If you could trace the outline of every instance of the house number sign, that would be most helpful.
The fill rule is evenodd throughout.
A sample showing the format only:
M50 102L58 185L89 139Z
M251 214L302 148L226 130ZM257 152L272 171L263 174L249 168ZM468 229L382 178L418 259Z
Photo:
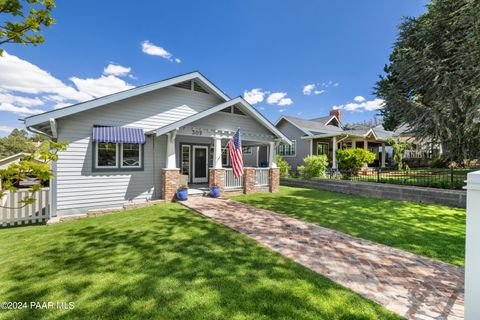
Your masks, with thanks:
M192 135L197 136L202 136L203 134L202 130L200 129L192 129Z

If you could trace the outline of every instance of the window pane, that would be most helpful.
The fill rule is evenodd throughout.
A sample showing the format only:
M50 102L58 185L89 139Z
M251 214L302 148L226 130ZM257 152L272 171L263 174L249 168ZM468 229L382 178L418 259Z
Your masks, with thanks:
M123 146L122 151L123 149L122 158L122 166L125 167L139 167L141 166L140 161L140 145L138 144L123 144Z
M182 172L182 174L187 175L189 175L190 169L190 147L188 146L182 146L182 159L181 157L182 164L181 168Z
M112 143L98 142L100 143L97 143L98 152L97 161L97 166L102 167L116 167L116 144Z

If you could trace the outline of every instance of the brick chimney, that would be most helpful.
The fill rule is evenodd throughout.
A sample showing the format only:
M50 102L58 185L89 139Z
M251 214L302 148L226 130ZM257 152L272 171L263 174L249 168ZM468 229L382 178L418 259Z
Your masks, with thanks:
M339 121L340 123L342 119L342 113L340 109L333 109L330 111L330 115L332 116L336 116L336 117Z

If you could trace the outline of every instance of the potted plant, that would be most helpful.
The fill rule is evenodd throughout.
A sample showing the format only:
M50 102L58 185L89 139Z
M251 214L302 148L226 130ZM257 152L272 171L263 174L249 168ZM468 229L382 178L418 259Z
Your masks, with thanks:
M211 191L210 193L212 197L216 198L220 197L221 192L220 187L220 186L214 183L211 187Z
M182 185L178 188L177 193L177 199L181 201L184 201L188 199L188 186L186 185Z

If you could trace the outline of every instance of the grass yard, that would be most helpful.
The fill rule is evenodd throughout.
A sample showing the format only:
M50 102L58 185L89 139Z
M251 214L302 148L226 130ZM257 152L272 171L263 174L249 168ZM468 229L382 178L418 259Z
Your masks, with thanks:
M465 209L461 209L403 201L377 199L318 190L287 187L281 187L280 192L275 194L261 193L232 197L237 201L281 213L326 227L344 232L351 235L370 240L460 266L464 267L465 243Z
M402 319L380 306L265 248L244 236L212 222L176 204L167 204L51 226L32 226L0 230L0 301L75 302L75 308L70 310L0 310L0 319L252 319ZM297 198L294 193L302 190L284 189L277 199ZM275 197L266 197L267 201L274 201Z

